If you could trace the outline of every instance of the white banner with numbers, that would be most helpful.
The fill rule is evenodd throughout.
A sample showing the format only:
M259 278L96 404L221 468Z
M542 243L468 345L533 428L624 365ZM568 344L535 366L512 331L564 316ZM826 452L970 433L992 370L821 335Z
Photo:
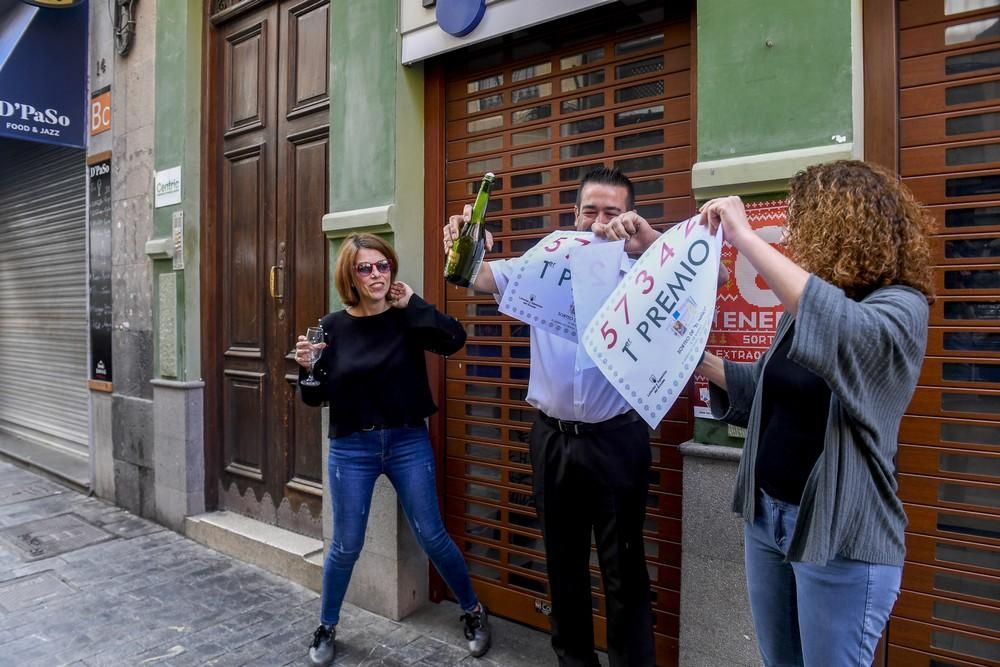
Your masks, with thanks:
M698 224L699 215L687 221L674 226L659 238L635 263L583 332L580 342L602 373L652 428L656 427L684 389L699 360L711 329L715 304L722 232L712 237L706 226Z
M573 249L586 247L596 243L607 243L605 239L596 237L592 232L558 231L547 235L517 260L499 305L499 311L539 329L543 329L577 343L577 318L574 296L570 256ZM589 281L609 281L605 293L609 293L619 274L616 265L612 273L587 273Z

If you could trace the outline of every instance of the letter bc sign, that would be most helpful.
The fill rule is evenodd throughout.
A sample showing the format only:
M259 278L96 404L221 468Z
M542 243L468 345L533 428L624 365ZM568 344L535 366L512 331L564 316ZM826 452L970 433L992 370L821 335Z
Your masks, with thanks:
M486 7L486 0L436 0L436 17L438 24L445 32L456 37L463 37L473 31L480 23L484 15Z

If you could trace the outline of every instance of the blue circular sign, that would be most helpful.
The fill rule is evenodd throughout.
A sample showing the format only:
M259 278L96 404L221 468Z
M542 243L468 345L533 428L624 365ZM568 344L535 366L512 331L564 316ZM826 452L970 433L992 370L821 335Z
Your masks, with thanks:
M447 33L457 37L462 37L468 34L478 26L484 15L486 7L486 0L436 0L436 18L439 26Z

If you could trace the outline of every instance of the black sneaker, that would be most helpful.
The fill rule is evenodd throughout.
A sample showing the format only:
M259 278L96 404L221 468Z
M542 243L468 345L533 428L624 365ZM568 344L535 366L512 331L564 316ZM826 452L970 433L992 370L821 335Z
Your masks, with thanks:
M464 634L468 642L471 655L477 658L486 654L491 645L491 633L488 610L484 604L480 603L477 611L465 613L461 618L464 624Z
M312 665L319 667L323 667L332 663L335 656L335 646L336 626L326 626L321 624L315 631L312 642L309 649L309 659Z

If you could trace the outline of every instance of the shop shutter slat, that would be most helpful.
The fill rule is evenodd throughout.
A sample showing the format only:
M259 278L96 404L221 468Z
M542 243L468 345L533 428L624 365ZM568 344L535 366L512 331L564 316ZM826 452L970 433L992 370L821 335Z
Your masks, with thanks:
M0 139L4 159L0 161L0 322L0 366L5 380L0 384L0 430L85 457L88 452L87 340L85 159L83 151Z

